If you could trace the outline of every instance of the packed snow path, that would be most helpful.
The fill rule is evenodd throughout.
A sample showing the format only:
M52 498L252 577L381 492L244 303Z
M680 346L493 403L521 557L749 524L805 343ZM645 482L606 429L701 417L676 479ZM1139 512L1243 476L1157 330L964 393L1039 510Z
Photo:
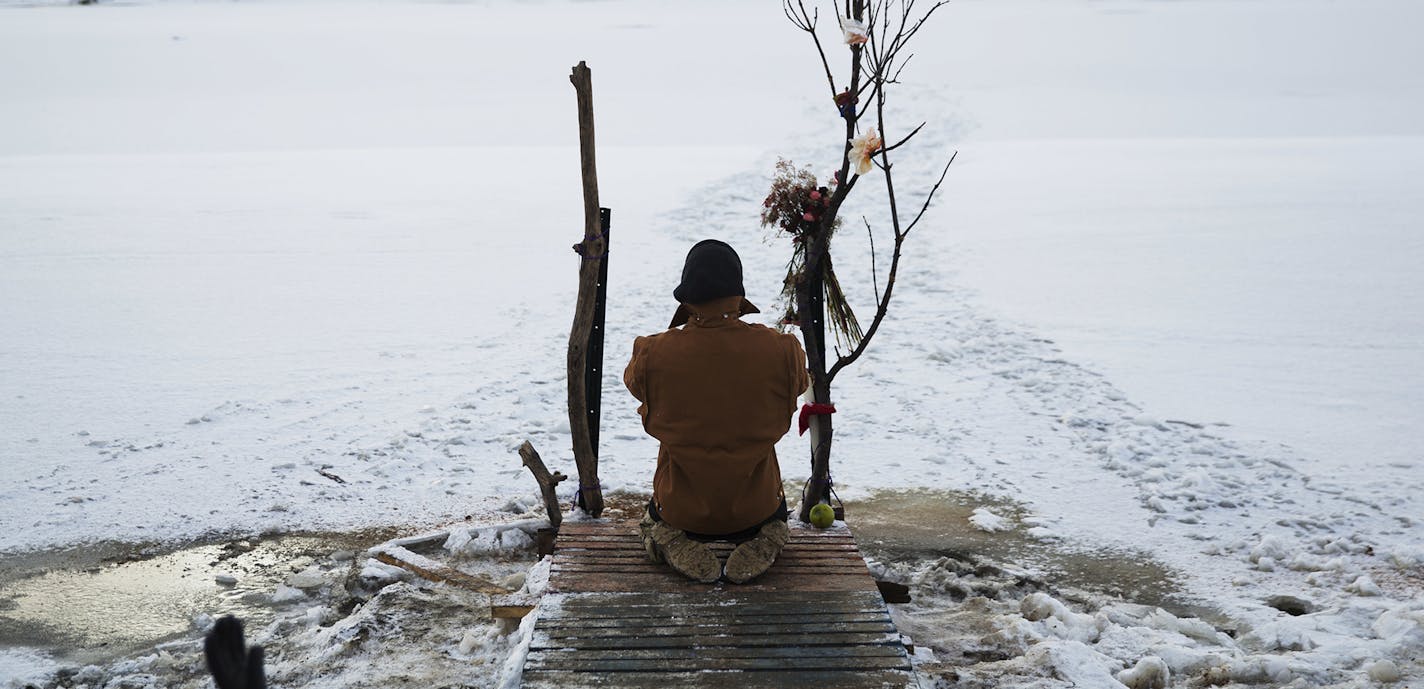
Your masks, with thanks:
M665 566L648 563L632 521L599 521L564 525L553 560L549 592L541 602L523 676L523 687L746 687L765 688L814 686L855 687L915 687L910 659L848 528L821 530L794 527L790 541L772 569L749 585L702 584L686 580ZM712 546L723 558L732 545L720 542Z

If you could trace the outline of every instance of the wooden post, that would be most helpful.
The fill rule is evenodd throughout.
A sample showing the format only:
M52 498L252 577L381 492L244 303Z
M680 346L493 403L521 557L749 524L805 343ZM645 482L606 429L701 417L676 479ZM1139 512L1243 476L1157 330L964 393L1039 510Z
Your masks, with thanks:
M829 249L827 236L822 232L810 238L807 253L805 282L797 286L798 312L811 380L812 401L819 404L831 404L826 362L824 285L822 274L822 266ZM829 461L833 432L830 415L812 415L810 419L811 473L797 517L803 522L810 522L809 509L821 502L831 502Z
M539 486L546 508L547 515L551 526L557 527L561 524L562 516L556 492L557 484L567 478L564 474L559 472L552 473L548 470L537 452L530 442L526 441L518 449L524 465L530 470Z
M600 207L600 225L605 247L604 256L601 262L595 300L593 325L590 331L586 355L585 376L590 442L595 462L599 457L601 418L601 400L607 285L608 255L611 244L610 226L611 222L611 209Z
M568 377L568 406L573 452L579 475L578 503L590 516L599 517L604 506L597 471L597 457L590 430L588 384L586 374L588 366L588 347L594 324L599 279L607 248L606 238L603 233L597 186L591 72L584 61L572 69L570 80L576 90L578 112L585 223L584 238L573 249L580 254L579 286L574 319L569 338L567 373Z

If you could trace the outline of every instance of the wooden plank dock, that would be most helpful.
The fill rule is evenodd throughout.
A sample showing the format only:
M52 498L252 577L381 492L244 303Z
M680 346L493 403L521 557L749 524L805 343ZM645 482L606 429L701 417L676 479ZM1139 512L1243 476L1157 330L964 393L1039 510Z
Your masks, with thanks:
M647 562L635 522L596 520L563 524L556 543L549 590L534 613L538 616L523 674L523 686L530 689L575 688L732 687L758 689L815 687L819 689L904 688L917 686L906 650L848 528L817 530L793 523L792 538L771 570L750 584L701 584L682 577L664 565ZM711 545L723 561L733 546L723 543Z

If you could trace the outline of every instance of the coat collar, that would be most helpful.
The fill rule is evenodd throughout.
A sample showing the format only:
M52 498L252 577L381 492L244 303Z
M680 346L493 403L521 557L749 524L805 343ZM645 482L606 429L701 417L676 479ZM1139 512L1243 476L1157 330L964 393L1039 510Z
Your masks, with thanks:
M680 304L673 316L669 329L690 323L698 327L717 327L735 321L742 315L753 313L761 313L759 309L744 297L738 296L730 296L694 305Z

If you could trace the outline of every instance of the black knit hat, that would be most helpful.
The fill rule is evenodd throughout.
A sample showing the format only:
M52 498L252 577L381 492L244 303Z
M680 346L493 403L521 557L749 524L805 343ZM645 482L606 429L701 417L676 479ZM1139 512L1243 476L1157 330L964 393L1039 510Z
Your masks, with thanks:
M729 296L745 296L741 263L738 255L730 245L714 239L699 241L689 250L682 273L681 282L673 292L675 299L684 304L698 304Z

